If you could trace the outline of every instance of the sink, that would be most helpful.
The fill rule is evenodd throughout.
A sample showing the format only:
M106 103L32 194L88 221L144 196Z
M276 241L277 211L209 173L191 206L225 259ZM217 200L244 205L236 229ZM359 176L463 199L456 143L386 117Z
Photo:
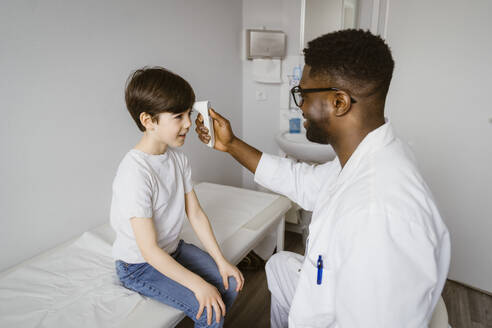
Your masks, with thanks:
M333 160L336 156L336 154L331 146L331 145L320 144L309 141L306 137L305 133L291 133L284 131L276 135L276 142L284 153L289 156L297 159L301 161L309 162L322 163Z

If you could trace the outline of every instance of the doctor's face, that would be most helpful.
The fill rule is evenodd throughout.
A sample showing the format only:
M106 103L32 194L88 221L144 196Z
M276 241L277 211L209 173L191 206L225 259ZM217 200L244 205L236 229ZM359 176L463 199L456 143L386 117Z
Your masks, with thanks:
M303 117L305 118L304 125L306 129L306 138L311 141L322 144L329 144L330 139L329 134L330 121L329 116L329 107L330 105L326 98L326 92L307 92L305 93L301 91L303 101L300 107L303 113ZM300 83L301 90L309 91L309 89L322 88L326 87L324 81L313 79L309 76L310 66L305 65Z

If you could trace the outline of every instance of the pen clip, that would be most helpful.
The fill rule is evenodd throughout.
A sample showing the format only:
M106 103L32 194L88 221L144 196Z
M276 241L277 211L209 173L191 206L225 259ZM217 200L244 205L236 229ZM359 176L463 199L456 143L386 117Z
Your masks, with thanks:
M323 256L319 255L317 263L317 284L320 285L321 285L322 281L323 265L323 262L322 257Z

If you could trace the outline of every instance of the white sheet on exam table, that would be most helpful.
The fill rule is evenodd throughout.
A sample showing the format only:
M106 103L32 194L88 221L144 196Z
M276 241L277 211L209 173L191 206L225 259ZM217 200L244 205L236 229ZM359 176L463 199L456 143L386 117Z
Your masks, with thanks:
M111 257L111 245L101 239L92 233L86 232L71 244L49 254L30 261L17 270L11 271L0 279L0 327L70 327L79 326L83 322L86 327L97 327L110 326L121 319L127 317L142 299L140 295L121 287L115 279L114 268L114 263Z
M34 326L41 327L55 326L66 327L79 327L83 321L84 326L93 327L103 327L120 326L127 317L129 322L143 323L150 324L150 318L155 317L152 323L157 327L163 323L174 324L182 318L182 312L154 301L148 302L143 297L120 286L114 272L114 262L111 257L111 245L115 234L107 224L81 236L72 242L61 245L28 261L0 274L0 326L30 327ZM231 187L205 183L197 185L195 189L202 206L210 218L220 244L227 244L225 252L236 259L254 243L256 239L261 238L275 218L285 213L291 205L287 199L275 195ZM191 241L190 231L187 227L182 235L185 240Z
M278 195L271 194L208 183L202 183L193 187L201 204L205 212L210 219L211 224L219 244L221 244L249 222L254 217L261 212L277 199ZM196 245L201 246L201 244L188 221L185 221L181 235L183 239Z

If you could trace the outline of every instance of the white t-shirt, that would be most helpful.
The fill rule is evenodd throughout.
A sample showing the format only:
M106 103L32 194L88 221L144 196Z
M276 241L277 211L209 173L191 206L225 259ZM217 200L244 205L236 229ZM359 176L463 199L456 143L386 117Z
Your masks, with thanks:
M192 192L191 167L187 158L182 152L168 147L165 153L161 155L151 155L135 149L130 150L125 156L119 166L113 184L113 191L110 216L111 224L116 233L116 239L113 245L112 255L115 260L120 260L130 263L141 263L145 262L136 242L130 219L134 217L141 218L153 218L157 234L158 245L169 254L176 250L183 222L186 216L185 211L185 193Z

